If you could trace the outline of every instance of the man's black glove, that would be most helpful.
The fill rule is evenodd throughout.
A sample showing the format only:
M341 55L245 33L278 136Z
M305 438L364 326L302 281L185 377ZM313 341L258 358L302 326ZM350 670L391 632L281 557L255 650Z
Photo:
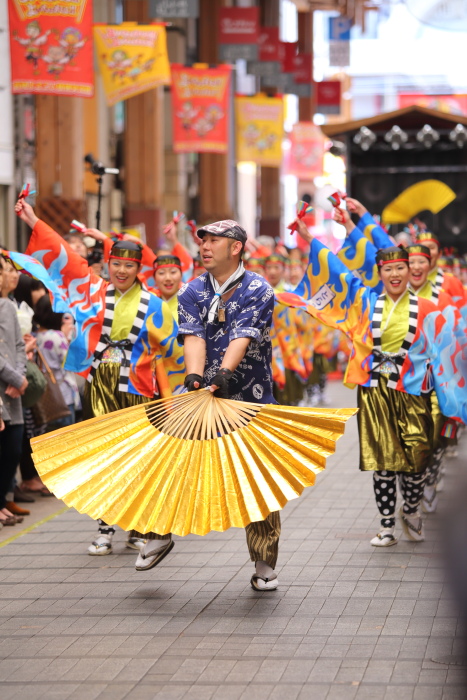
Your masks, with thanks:
M188 392L203 388L204 386L204 378L200 375L195 373L191 373L185 377L184 386L187 388ZM195 386L195 383L198 383L199 386Z
M221 368L212 379L210 383L218 387L218 389L214 393L215 397L229 399L229 381L233 375L232 371L226 368Z

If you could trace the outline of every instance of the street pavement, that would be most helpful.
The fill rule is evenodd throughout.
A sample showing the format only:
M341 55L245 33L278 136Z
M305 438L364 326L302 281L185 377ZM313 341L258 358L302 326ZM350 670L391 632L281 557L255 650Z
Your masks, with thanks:
M0 553L0 700L153 700L250 700L463 700L467 695L462 658L461 628L443 567L440 514L426 517L426 542L417 544L402 540L394 547L382 551L371 547L368 541L379 529L370 473L359 473L357 425L354 417L316 484L284 509L279 566L280 590L270 593L256 594L248 584L254 568L249 560L243 531L236 530L199 537L176 538L175 550L155 569L141 573L134 571L135 552L125 548L125 534L119 530L114 539L114 554L104 557L88 557L86 550L95 533L95 523L74 511L65 511L12 540L14 527ZM446 482L451 489L466 469L467 437L462 441L458 459L448 460ZM355 406L355 394L336 383L329 388L333 406ZM450 494L443 492L441 505L446 509ZM62 508L55 500L55 512Z

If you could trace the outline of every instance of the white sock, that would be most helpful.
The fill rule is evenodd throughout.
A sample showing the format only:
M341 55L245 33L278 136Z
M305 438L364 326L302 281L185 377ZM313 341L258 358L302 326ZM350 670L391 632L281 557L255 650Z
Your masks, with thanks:
M268 565L262 561L257 561L255 565L257 575L269 580L274 576L274 570Z
M147 540L141 551L147 556L156 552L160 549L168 545L170 541L170 536L167 536L167 538L154 540L154 539Z

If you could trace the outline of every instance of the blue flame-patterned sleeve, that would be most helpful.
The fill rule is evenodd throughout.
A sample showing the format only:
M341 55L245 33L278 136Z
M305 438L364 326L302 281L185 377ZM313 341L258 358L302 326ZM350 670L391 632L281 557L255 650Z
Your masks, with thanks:
M178 316L179 320L178 339L182 345L186 335L192 335L206 340L206 335L205 320L208 312L206 295L204 291L204 285L200 281L203 276L182 286L178 294Z
M310 247L309 264L302 280L293 293L309 301L307 305L316 310L316 317L333 327L345 330L351 316L353 327L357 318L362 319L368 315L370 306L372 291L366 288L363 284L329 249L316 239L313 239Z
M347 237L343 246L338 252L337 256L342 263L351 271L357 272L364 285L373 290L379 294L383 292L383 286L378 271L376 260L377 249L363 234L359 228L355 227Z
M366 212L359 220L357 225L367 239L375 246L377 250L384 248L390 247L394 245L389 236L380 225L377 224L369 212Z
M428 349L432 370L434 387L439 401L441 411L445 416L458 418L467 424L467 354L465 349L460 348L453 329L454 317L436 311L427 314L423 320L423 337L421 341Z
M67 297L67 290L56 283L49 274L45 267L37 260L32 256L23 254L16 251L9 251L8 256L18 268L20 268L27 274L42 282L52 295L52 304L53 310L57 313L70 313Z

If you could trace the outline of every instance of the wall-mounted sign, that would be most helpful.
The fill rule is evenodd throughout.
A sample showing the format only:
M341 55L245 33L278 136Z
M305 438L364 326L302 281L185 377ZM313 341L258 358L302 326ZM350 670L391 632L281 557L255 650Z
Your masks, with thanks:
M329 17L329 41L350 41L350 33L352 25L352 20L349 18L342 15L335 17Z
M312 94L312 87L311 83L297 83L293 78L293 76L290 76L290 79L286 88L286 93L295 95L301 98L310 98Z
M294 81L299 84L311 84L312 80L312 58L311 54L299 54L293 58L293 64L294 68L293 75Z
M329 18L329 60L331 66L346 67L350 65L350 33L353 21L349 18L342 15Z
M292 78L293 77L289 74L278 72L271 75L266 75L261 78L261 84L262 88L275 88L281 93L287 93Z
M280 63L276 61L247 61L247 72L251 75L258 77L273 77L280 72Z
M287 73L294 73L294 60L297 55L298 51L298 42L280 42L280 58L282 65L282 72Z
M259 32L259 7L239 8L226 8L219 9L219 43L228 44L240 44L244 43L249 44L257 44Z
M259 47L259 61L279 61L279 27L261 27L259 31L258 43Z
M258 56L259 16L259 7L253 7L241 8L233 7L225 7L219 9L219 25L218 29L219 51L219 57L220 61L229 62L239 59L252 60L257 60Z
M331 81L322 81L316 83L316 112L323 114L339 114L341 110L341 82L337 80Z
M233 62L239 59L243 59L249 61L253 61L257 59L258 55L258 46L254 44L219 44L218 48L219 54L219 61L228 63Z
M199 0L149 0L149 17L166 18L195 18L199 16Z

